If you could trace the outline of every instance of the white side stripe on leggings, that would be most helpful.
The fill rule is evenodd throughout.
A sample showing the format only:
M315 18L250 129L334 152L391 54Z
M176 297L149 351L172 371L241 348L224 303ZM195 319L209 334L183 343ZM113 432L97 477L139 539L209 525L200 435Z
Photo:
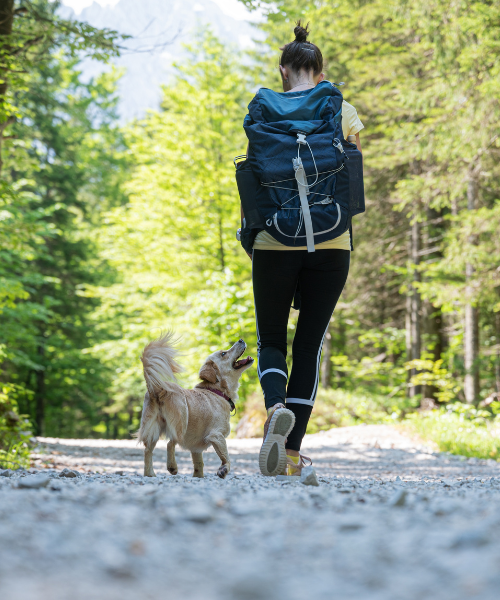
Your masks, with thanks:
M321 341L318 351L316 369L316 375L315 384L310 400L313 406L317 392L319 381L319 374L320 368L321 354L325 336L328 330L329 324L328 323Z
M303 404L307 405L314 406L314 400L309 399L291 398L286 398L286 404L290 403Z
M322 348L326 334L328 330L328 324L326 328L320 345L318 351L316 367L316 374L315 383L310 399L292 398L286 398L286 403L293 403L314 406L314 403L316 395L319 382L319 375L321 354Z
M287 374L283 371L279 369L274 368L270 368L268 369L267 369L261 373L260 373L259 377L261 380L263 376L268 373L272 373L274 372L283 375L287 380L288 378Z
M255 292L254 295L255 318L256 323L257 343L257 369L259 380L261 376L260 363L260 357L261 343L259 330L257 312L256 307L255 296ZM253 259L254 255L252 252L252 280L253 278Z

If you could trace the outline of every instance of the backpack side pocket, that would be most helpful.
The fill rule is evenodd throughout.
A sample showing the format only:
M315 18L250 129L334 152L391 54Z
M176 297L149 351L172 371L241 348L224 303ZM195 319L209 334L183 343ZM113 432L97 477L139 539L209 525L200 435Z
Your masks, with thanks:
M349 178L349 209L351 217L359 213L365 212L365 201L363 175L363 162L362 155L355 145L348 142L343 142L343 146L346 157L345 165L346 165Z
M263 229L264 223L258 207L257 197L261 191L261 186L259 181L253 172L247 159L237 163L235 158L236 174L236 179L242 207L246 222L247 228L252 229Z
M253 246L255 239L259 232L263 230L262 228L254 228L242 227L240 234L240 242L243 248L247 253L252 254L253 252Z

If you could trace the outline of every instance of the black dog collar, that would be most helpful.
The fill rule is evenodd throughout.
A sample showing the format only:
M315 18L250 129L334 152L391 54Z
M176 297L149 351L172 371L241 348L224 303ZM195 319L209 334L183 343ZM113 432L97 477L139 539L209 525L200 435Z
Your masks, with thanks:
M236 411L236 409L234 403L231 398L221 391L216 389L209 388L205 388L212 392L226 399L230 405L231 409L231 411Z

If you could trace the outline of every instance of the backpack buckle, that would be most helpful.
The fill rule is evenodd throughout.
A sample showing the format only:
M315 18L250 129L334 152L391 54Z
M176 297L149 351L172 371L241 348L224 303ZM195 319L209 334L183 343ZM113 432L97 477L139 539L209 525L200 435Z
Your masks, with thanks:
M310 194L309 188L302 161L300 157L292 159L293 166L295 173L295 177L297 181L299 190L300 192L301 186L305 191L306 195Z

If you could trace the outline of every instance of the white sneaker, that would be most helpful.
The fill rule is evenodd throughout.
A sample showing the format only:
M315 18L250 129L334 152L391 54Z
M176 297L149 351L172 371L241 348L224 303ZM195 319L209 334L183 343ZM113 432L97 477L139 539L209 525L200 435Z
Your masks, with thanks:
M259 465L261 473L266 476L274 476L284 473L287 465L287 458L285 446L286 440L295 423L295 416L292 411L288 410L283 404L280 403L275 405L264 426L264 437L259 456Z

